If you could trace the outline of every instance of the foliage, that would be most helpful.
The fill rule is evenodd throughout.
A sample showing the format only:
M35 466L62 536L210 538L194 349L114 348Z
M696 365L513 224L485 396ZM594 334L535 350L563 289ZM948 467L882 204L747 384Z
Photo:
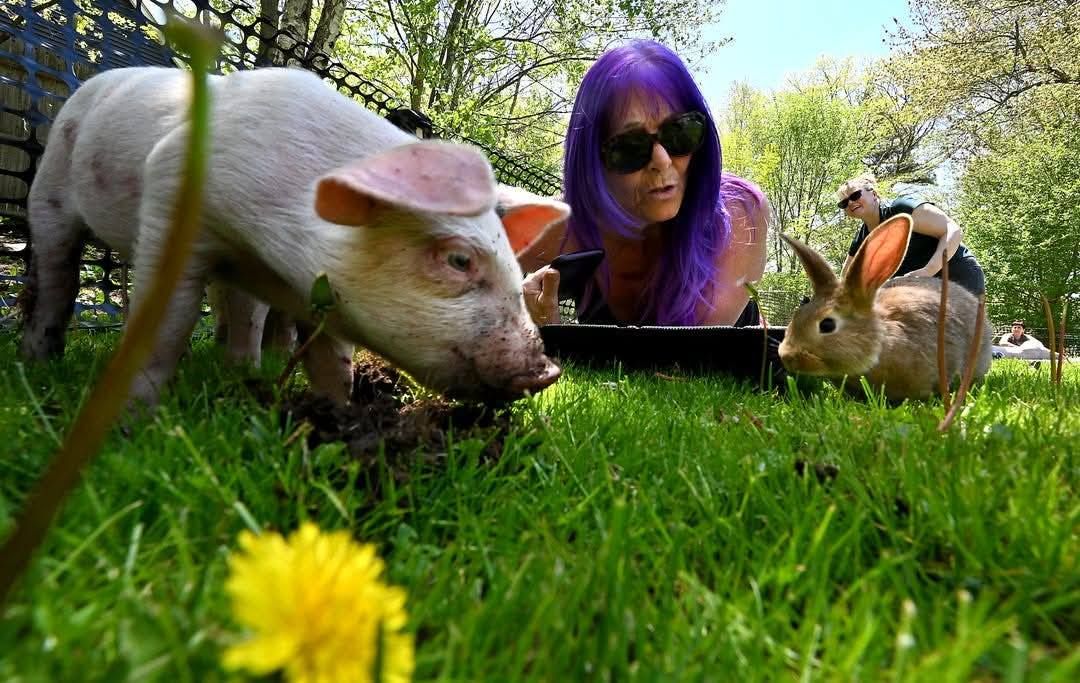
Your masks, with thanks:
M993 136L1010 127L1037 103L1032 94L1050 92L1062 99L1075 99L1080 88L1080 5L1074 0L910 0L911 26L898 25L890 36L897 50L892 67L897 78L905 84L921 111L932 117L941 117L952 146L973 154L993 144Z
M1061 112L1048 105L1038 115L1044 125L1039 129L1039 120L1028 121L1026 128L998 142L997 149L971 161L962 179L957 215L966 229L966 241L971 245L988 274L988 298L990 318L1000 322L1020 318L1041 327L1044 317L1040 299L1040 292L1056 303L1071 297L1073 312L1080 301L1080 131L1075 122L1080 119L1080 110L1075 101Z
M527 158L528 162L558 173L561 167L561 149L572 101L585 70L606 49L631 37L652 37L668 43L689 61L715 46L701 39L699 26L712 20L723 4L704 0L388 0L351 6L337 56L363 77L378 83L442 127Z
M835 206L834 190L842 181L863 169L863 161L877 140L871 137L866 126L871 110L851 100L858 98L854 91L862 87L845 65L822 64L818 71L794 82L791 88L767 96L741 84L734 88L723 126L724 163L727 170L750 178L761 186L772 205L773 219L769 259L777 271L793 273L802 270L799 261L778 236L781 231L790 234L819 249L835 263L842 263L847 244L843 238L851 229Z
M898 78L889 60L880 60L869 66L865 78L865 87L859 94L859 101L867 115L862 129L872 145L864 160L866 165L878 179L890 183L905 183L932 187L936 182L935 171L946 158L940 139L940 121L918 106L913 95L903 81Z
M720 376L672 377L568 366L562 380L536 397L516 403L499 459L486 458L487 440L460 433L444 452L419 452L397 471L375 450L375 465L364 466L336 442L310 448L287 417L265 408L245 387L270 384L285 359L271 356L253 383L226 369L210 341L197 340L157 414L127 436L116 432L63 512L0 623L0 680L116 680L225 681L219 657L231 642L227 554L242 529L293 530L306 519L375 544L387 567L386 580L409 591L409 632L416 634L416 680L480 681L655 680L793 680L1077 680L1080 636L1077 491L1080 371L1070 364L1058 391L1025 362L998 361L948 434L937 434L939 401L888 408L875 400L855 401L825 390L814 396L751 393ZM26 369L14 361L15 339L0 338L0 439L0 531L4 530L108 355L117 335L78 332L63 361Z

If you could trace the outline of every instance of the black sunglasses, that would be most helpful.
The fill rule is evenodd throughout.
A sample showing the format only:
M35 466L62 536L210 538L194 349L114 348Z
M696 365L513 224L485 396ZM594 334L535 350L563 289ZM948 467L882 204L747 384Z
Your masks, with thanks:
M857 190L841 201L836 205L842 210L846 210L847 205L852 201L858 200L864 190L861 189Z
M642 129L635 129L612 136L602 145L601 152L604 166L613 172L627 174L640 170L648 164L652 156L654 143L659 142L671 156L685 156L695 151L702 143L705 137L707 120L702 112L691 111L668 118L658 128L657 133L650 133Z

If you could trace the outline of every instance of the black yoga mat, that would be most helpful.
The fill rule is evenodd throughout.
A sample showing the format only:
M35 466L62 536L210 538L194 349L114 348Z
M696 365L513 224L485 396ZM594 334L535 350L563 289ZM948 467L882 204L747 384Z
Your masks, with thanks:
M784 391L787 374L780 361L777 351L786 328L753 326L742 327L722 326L653 326L609 325L567 323L540 326L546 353L554 358L571 360L588 366L608 366L617 362L627 369L677 369L690 372L721 373L752 382L762 389L777 388ZM765 362L764 385L760 384L763 356Z

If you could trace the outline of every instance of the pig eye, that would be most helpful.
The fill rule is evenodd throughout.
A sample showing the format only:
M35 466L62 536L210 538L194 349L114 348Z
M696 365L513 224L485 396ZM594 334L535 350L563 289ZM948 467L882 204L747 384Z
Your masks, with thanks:
M463 272L468 272L471 265L471 260L468 255L458 252L451 252L447 257L447 263L456 270Z

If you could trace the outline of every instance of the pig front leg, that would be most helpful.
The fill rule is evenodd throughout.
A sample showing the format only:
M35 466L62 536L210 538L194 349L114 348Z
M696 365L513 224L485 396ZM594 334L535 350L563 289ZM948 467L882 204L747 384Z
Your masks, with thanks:
M224 283L212 281L206 287L206 297L214 322L214 339L217 344L227 348L228 340L228 307L227 296L228 288Z
M353 345L323 332L313 340L304 353L303 361L313 393L319 396L325 397L341 405L346 405L351 397L353 382ZM306 340L314 329L305 323L298 323L300 340Z
M261 364L262 351L270 349L288 353L293 350L296 340L296 331L291 317L226 282L214 281L208 285L206 293L214 320L214 341L225 348L227 357L234 362L249 362L257 367Z
M270 308L265 320L262 346L264 350L269 349L283 353L290 353L294 351L297 341L297 330L294 318L283 311L275 308Z
M262 340L269 306L250 294L234 287L225 287L219 299L222 310L217 313L226 319L226 348L229 359L235 363L248 362L257 367L261 363Z

